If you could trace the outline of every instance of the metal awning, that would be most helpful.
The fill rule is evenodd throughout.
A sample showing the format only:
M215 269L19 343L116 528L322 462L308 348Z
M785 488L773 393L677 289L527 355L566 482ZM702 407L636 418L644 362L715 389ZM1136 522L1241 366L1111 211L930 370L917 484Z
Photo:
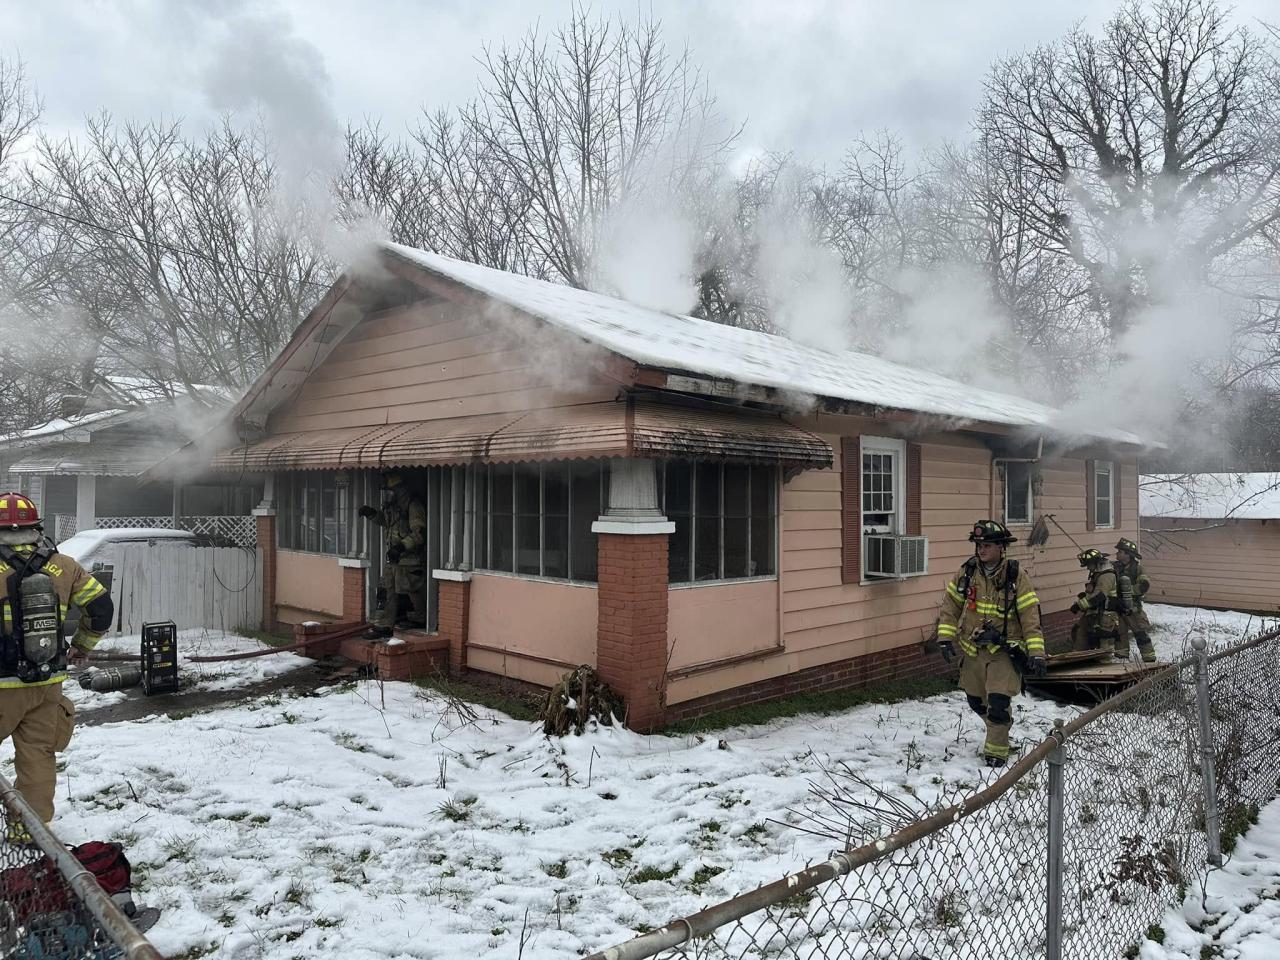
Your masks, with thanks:
M11 465L7 470L17 474L121 476L137 476L182 447L186 441L179 439L163 441L119 437L82 443L62 443L46 445Z
M619 457L692 458L781 464L801 468L830 467L834 457L827 441L776 416L736 410L716 410L629 399L520 413L493 414L463 418L320 430L275 435L254 443L221 451L213 458L212 467L220 470L255 471L397 467Z

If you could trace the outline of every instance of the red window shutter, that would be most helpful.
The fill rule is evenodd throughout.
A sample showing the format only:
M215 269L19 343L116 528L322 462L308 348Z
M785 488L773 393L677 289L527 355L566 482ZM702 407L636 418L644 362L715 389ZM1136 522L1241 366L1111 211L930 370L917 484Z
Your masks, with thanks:
M1085 501L1086 511L1086 530L1091 531L1096 530L1096 520L1095 516L1096 506L1096 481L1095 460L1089 459L1086 463L1085 477L1086 481Z
M1121 472L1121 463L1117 460L1112 463L1112 480L1113 502L1112 508L1113 518L1113 526L1118 529L1122 522L1121 507L1122 495Z
M860 437L842 437L841 444L841 583L859 583L861 579L860 560L862 535L861 510L861 468Z
M906 447L906 461L905 465L906 481L906 535L917 536L922 533L921 508L921 493L922 479L921 475L922 449L920 444L908 443Z

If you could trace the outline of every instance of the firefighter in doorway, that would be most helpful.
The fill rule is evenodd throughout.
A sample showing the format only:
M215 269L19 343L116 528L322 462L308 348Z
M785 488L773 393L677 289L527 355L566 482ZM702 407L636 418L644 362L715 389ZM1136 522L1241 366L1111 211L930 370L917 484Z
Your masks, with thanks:
M0 595L3 607L3 642L0 646L0 739L13 738L17 789L44 822L53 819L57 753L68 746L74 725L74 704L61 693L69 660L83 658L111 625L114 609L108 590L73 559L58 552L42 538L43 530L36 506L21 493L0 493ZM69 645L62 627L69 604L77 605L81 612L77 629ZM9 840L26 840L25 829L16 819L10 829Z
M1119 633L1119 616L1117 612L1121 604L1117 574L1105 553L1093 548L1080 551L1077 558L1080 565L1089 571L1085 589L1069 609L1079 615L1071 630L1072 650L1102 649L1112 653Z
M367 505L361 506L357 514L385 528L386 554L378 595L378 604L370 629L364 634L367 639L383 639L393 635L393 627L410 628L426 628L425 575L426 512L422 502L409 491L402 474L388 471L383 477L384 490L391 494L380 509ZM405 620L397 621L400 597L408 595L411 610Z
M971 709L986 721L986 737L982 754L987 767L1003 767L1009 755L1009 733L1013 721L1012 698L1022 691L1022 675L1044 676L1046 664L1038 597L1027 573L1016 560L1005 558L1005 548L1016 540L1004 525L991 519L976 522L968 538L975 546L975 553L947 584L936 633L944 656L949 663L955 657L957 645L963 654L959 679Z
M1129 612L1120 611L1119 635L1116 641L1114 656L1118 659L1129 660L1129 642L1130 634L1136 640L1143 662L1156 663L1156 653L1149 634L1150 623L1143 608L1143 601L1150 588L1150 582L1141 563L1141 554L1136 543L1126 538L1121 538L1116 545L1116 560L1114 564L1122 598L1125 592L1123 585L1126 579L1131 586L1131 597Z

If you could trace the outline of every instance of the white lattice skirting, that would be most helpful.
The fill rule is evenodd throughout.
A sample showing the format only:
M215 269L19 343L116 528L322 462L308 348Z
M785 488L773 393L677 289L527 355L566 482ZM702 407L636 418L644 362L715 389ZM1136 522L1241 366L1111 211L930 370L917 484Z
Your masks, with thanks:
M256 546L256 522L253 516L190 516L178 518L177 527L197 533L223 538L238 546L247 547ZM116 529L130 527L174 528L173 516L152 516L148 517L95 517L95 528L100 529ZM62 520L71 520L74 528L74 518L60 516L58 538L62 539L69 535L62 532Z

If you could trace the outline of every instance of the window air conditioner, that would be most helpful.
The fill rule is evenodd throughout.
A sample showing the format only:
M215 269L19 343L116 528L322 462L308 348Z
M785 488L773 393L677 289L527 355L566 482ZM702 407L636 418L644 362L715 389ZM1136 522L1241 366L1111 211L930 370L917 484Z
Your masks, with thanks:
M867 578L903 578L927 574L927 538L923 536L902 536L886 534L868 534L865 538L865 550L863 569Z

